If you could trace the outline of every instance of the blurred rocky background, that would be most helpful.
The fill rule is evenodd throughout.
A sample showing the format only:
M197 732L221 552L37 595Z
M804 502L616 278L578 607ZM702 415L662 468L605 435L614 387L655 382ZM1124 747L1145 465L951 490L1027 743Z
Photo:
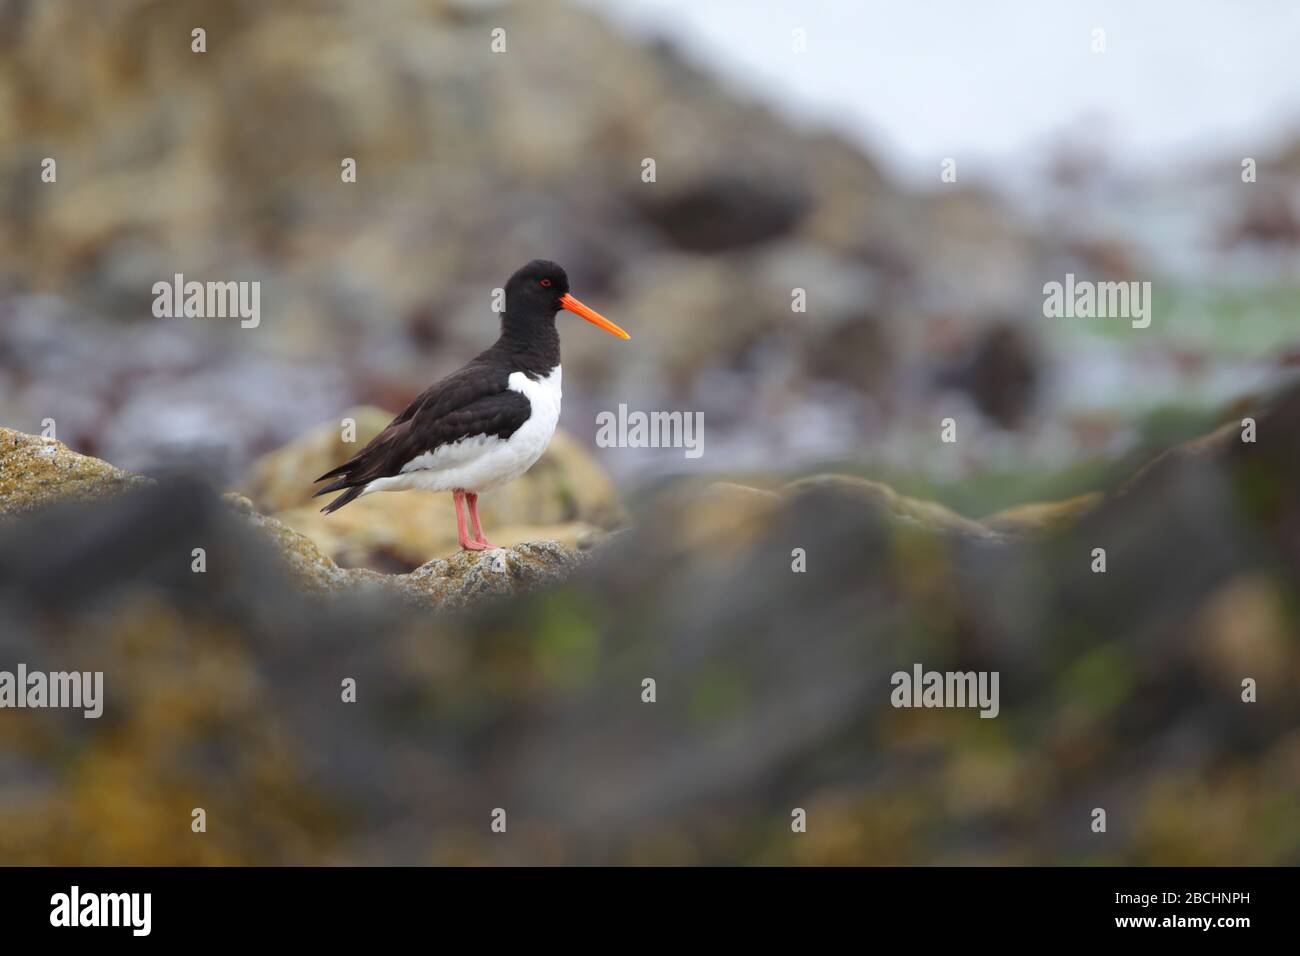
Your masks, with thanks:
M1287 389L1300 359L1300 141L1260 154L1253 184L1228 152L1151 174L1115 167L1085 134L1043 148L1038 177L1014 196L964 173L952 184L899 179L842 129L792 121L671 42L628 32L591 7L552 0L282 0L0 0L0 426L0 664L106 670L106 717L0 711L0 862L1298 862L1300 853L1300 740L1297 736L1297 394ZM493 340L492 293L520 263L540 255L565 264L577 294L633 333L626 346L564 317L565 429L528 477L483 499L485 524L505 552L457 556L450 500L410 493L368 497L325 519L309 497L311 479L346 456L345 419L363 444L413 395ZM1003 716L888 709L888 674L916 663L1003 671ZM1065 276L1154 283L1154 323L1044 319L1042 285ZM618 406L704 412L705 454L595 447L595 413ZM152 286L179 273L194 281L261 281L262 320L154 318ZM510 809L511 841L486 837L489 811ZM1092 806L1113 808L1108 836L1087 829ZM791 840L792 806L810 809L809 833ZM189 834L191 807L209 809L210 833ZM1241 677L1259 679L1260 703L1240 702ZM938 442L939 420L958 419L958 444ZM1109 548L1108 574L1089 572L1092 548ZM338 701L344 676L360 681L357 705ZM1259 416L1258 443L1239 441L1244 416ZM659 703L640 702L644 676L659 680ZM809 572L791 573L792 548L807 549ZM192 574L190 553L202 545L212 568ZM807 290L808 312L791 312L792 289ZM40 181L44 158L57 160L57 183ZM191 52L193 28L206 29L207 53Z
M1009 203L972 176L922 189L900 185L843 134L792 124L725 86L671 45L635 41L586 8L550 0L513 4L415 0L294 2L117 0L93 4L4 0L0 24L0 422L34 433L48 417L71 447L141 471L201 462L218 481L236 483L256 458L358 404L392 409L493 339L491 291L525 260L543 254L568 266L577 292L634 332L628 349L563 318L567 426L590 447L596 411L625 400L631 407L703 410L708 424L707 454L697 465L658 453L603 456L623 481L694 468L808 467L866 457L897 480L959 496L965 479L994 473L1009 505L1029 480L1082 487L1071 466L1195 433L1205 422L1185 420L1266 383L1296 358L1297 147L1259 157L1258 183L1242 184L1237 156L1136 181L1110 168L1087 143L1066 140L1034 154L1049 168L1031 203ZM1139 332L1113 321L1044 320L1041 286L1069 271L1090 279L1153 279L1157 298L1153 328ZM154 319L152 285L180 273L189 279L261 281L263 324L248 330L227 319ZM933 443L936 419L961 416L970 440L957 460ZM44 157L58 161L58 183L39 181ZM207 53L190 52L194 26L207 29ZM506 29L507 53L491 52L490 29ZM808 312L791 312L792 289L807 290ZM357 183L341 182L342 159L357 160ZM643 159L655 159L657 182L641 181Z

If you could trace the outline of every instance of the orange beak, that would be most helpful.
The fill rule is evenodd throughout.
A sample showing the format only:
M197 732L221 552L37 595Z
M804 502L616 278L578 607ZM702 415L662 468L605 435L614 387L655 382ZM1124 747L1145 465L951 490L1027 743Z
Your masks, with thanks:
M630 335L616 324L607 319L599 313L585 305L567 292L561 297L560 302L562 308L578 315L595 325L612 334L625 340L630 340Z

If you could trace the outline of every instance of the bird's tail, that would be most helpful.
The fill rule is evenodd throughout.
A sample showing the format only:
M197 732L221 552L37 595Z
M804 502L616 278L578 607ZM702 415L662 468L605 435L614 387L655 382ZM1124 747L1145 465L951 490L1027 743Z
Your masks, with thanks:
M321 509L322 513L329 514L341 508L352 501L361 496L364 490L364 486L356 486L348 489L344 494L340 495Z
M373 480L384 475L387 467L386 453L387 443L400 429L399 425L390 427L370 441L364 448L350 459L317 478L315 482L330 481L314 493L316 497L338 491L344 492L323 508L322 513L330 514L361 496Z
M343 490L344 492L321 509L322 513L329 514L341 508L363 494L365 484L351 484L353 479L344 476L319 489L312 496L317 497L337 491ZM327 474L321 477L318 481L323 480L331 476Z

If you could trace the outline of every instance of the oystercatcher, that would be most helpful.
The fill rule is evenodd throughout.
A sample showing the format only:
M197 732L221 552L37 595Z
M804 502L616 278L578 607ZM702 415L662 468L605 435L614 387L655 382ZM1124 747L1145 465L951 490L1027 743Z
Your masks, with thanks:
M558 422L561 402L560 342L554 319L560 309L568 310L622 339L631 338L625 331L569 294L568 276L558 264L536 259L515 272L505 287L505 307L498 341L466 365L420 394L385 429L352 458L315 481L333 480L314 495L344 491L321 510L328 514L371 492L416 489L453 492L460 546L467 550L494 548L485 538L477 514L478 494L517 479L535 463L549 443ZM461 503L467 502L473 534L469 537Z

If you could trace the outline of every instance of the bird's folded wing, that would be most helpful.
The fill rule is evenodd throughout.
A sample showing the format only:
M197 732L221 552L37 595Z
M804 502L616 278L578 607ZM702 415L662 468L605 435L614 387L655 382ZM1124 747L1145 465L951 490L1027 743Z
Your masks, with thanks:
M507 438L526 422L532 412L530 402L524 395L508 388L505 376L467 375L468 368L437 384L419 396L384 430L348 461L323 475L316 480L336 479L317 491L319 495L346 488L361 487L378 478L397 475L408 462L441 446L479 435Z

